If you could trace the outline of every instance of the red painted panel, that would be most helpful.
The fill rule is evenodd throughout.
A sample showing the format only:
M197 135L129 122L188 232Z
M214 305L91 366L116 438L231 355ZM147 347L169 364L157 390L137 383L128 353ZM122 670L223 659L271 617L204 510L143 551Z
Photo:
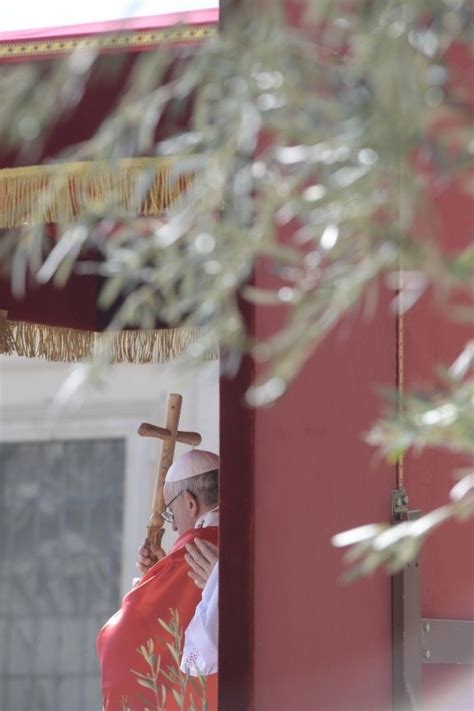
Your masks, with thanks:
M254 559L253 550L254 532L253 523L254 439L255 428L253 411L244 405L243 396L252 379L253 365L247 358L239 371L239 378L222 380L220 391L220 500L221 521L219 534L221 553L220 557L219 640L219 709L227 711L241 711L252 708L254 666L253 661L253 577Z
M241 635L253 636L253 657L247 663L253 678L252 705L222 705L223 711L251 708L255 711L384 710L391 707L390 580L382 574L343 588L337 581L342 568L340 554L330 548L329 539L334 532L369 521L389 519L390 494L395 482L395 474L376 461L359 437L376 416L378 408L370 386L375 381L394 386L396 366L395 324L382 308L372 324L353 323L349 340L343 340L335 333L311 359L297 381L277 405L255 415L253 504L244 502L239 514L228 513L236 530L252 522L255 539L244 543L244 551L254 558L253 580L238 580L246 606L253 597L253 629L242 626ZM444 618L474 618L473 529L452 522L431 537L422 554L422 615ZM427 295L406 318L405 370L408 382L431 382L435 363L450 363L472 331L443 322L442 307ZM451 484L450 470L458 464L451 455L431 452L406 461L406 480L411 506L427 511L446 502ZM423 667L423 708L447 711L466 711L473 706L472 668ZM435 202L447 252L458 249L471 237L473 202L455 186L433 181ZM256 336L268 335L278 322L277 314L261 309L257 311ZM470 60L460 52L453 52L453 77L465 83ZM297 22L298 1L286 0L290 15ZM234 610L233 629L246 619L237 606ZM233 404L223 398L223 424L229 421L225 413ZM226 622L221 632L221 645L226 646ZM252 683L251 676L241 678L242 684ZM221 673L221 687L228 681ZM223 484L228 474L223 466Z
M421 559L422 581L422 616L446 619L474 619L474 524L451 522L434 533L423 548ZM462 325L449 320L446 306L429 293L407 314L405 328L405 366L407 383L424 387L433 380L437 365L450 365L473 334L472 325ZM406 484L411 506L425 512L448 502L450 489L455 481L452 475L455 468L470 465L469 461L442 451L428 450L418 456L411 456L406 463ZM423 700L430 708L463 711L473 707L474 691L474 676L472 667L454 667L427 664L423 669ZM473 212L472 199L453 185L443 186L437 197L438 216L443 228L443 241L447 253L469 245Z
M255 674L254 709L260 711L303 711L389 708L391 695L390 598L389 578L381 574L348 586L339 583L343 566L340 553L330 546L330 537L336 532L365 522L385 520L390 516L390 498L395 479L395 472L374 459L372 451L360 439L376 416L377 406L373 388L375 382L395 386L395 321L384 310L371 324L355 318L346 329L341 329L315 354L291 389L276 406L256 412L255 505L255 545L254 636ZM260 330L268 328L269 314L260 311Z

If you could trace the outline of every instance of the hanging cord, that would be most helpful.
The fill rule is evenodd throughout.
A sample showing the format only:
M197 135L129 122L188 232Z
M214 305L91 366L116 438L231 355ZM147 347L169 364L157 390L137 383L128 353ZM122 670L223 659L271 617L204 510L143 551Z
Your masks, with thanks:
M404 299L404 278L401 257L400 259L398 294L398 303L397 324L396 328L397 334L397 376L396 380L398 399L398 415L400 418L402 411L402 403L405 382L404 363L404 307L403 303ZM404 487L404 455L402 454L397 462L396 473L396 486L399 490Z
M404 250L411 221L410 212L407 201L406 189L408 174L406 162L402 160L399 167L399 182L398 219L401 238L399 259L397 313L397 374L396 378L397 386L397 414L400 419L402 415L405 380L404 364L404 348L405 324L404 320L405 306ZM396 475L397 489L404 490L404 455L402 454L397 462Z

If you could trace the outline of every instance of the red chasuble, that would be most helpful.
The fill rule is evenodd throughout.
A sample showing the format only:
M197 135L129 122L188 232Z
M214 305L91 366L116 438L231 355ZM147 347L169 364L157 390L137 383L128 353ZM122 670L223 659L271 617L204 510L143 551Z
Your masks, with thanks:
M102 687L104 711L176 711L189 708L193 699L197 709L204 708L196 680L188 682L184 704L178 703L172 691L179 692L179 686L166 678L169 669L178 672L178 666L167 644L172 642L173 636L164 629L159 620L169 624L172 610L177 610L182 635L192 618L202 592L188 575L189 568L184 560L185 544L198 537L217 544L218 534L217 526L188 530L179 537L169 554L153 566L135 587L125 595L120 609L108 621L98 635L97 646L102 675ZM208 711L217 711L217 674L206 677ZM154 683L151 678L156 672L156 664L160 657L160 670ZM160 699L163 684L166 689L166 699L163 705ZM181 674L181 679L185 681L186 677ZM158 697L154 687L159 690Z

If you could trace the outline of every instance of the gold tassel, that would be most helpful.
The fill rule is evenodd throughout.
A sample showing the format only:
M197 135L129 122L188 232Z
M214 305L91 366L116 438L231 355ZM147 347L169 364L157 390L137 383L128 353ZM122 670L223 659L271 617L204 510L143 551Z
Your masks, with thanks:
M12 354L15 349L14 340L11 332L10 325L8 319L8 312L4 310L0 310L0 354Z
M96 332L11 320L7 320L7 312L0 310L0 353L13 354L30 358L39 358L56 362L76 362L86 359L93 359L105 353L112 363L133 363L137 364L162 363L180 357L190 345L198 341L203 334L199 328L188 329L184 328L153 330L109 332ZM219 353L215 342L205 355L208 360L217 359Z
M33 166L0 170L0 228L10 228L26 224L35 225L45 223L67 223L76 220L86 213L121 217L140 214L145 215L159 215L182 193L193 178L192 174L173 173L174 160L170 158L137 158L112 161L95 161Z

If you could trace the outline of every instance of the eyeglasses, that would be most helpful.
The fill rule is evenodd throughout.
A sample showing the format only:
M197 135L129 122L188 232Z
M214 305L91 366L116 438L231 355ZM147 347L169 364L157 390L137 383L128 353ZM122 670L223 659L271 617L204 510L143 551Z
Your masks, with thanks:
M168 504L163 510L159 512L161 517L167 522L174 523L174 514L169 508L172 503L183 493L188 490L183 489L174 497L171 500Z

